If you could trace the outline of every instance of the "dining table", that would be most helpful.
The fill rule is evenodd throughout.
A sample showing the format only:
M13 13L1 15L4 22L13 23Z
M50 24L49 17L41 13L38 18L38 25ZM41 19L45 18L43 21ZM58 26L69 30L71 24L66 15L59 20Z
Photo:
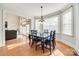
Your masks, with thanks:
M35 37L41 38L42 44L43 54L44 52L44 45L46 38L47 37L51 34L47 33L41 32L43 33L38 32L37 35L35 35L29 34L29 44L30 44L32 40L32 36L37 36Z

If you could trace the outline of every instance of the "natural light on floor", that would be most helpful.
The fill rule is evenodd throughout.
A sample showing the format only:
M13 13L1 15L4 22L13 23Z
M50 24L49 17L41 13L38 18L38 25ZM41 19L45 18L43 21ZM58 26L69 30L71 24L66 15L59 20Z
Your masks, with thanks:
M12 44L7 46L8 50L15 48L22 45L26 44L26 42L20 42L22 43L18 43Z

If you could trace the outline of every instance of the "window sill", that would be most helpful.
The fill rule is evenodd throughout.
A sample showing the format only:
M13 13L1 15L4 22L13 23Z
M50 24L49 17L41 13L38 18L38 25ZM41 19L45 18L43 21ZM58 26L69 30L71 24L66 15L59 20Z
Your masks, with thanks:
M70 37L74 37L74 35L70 35L62 33L62 35L65 35Z

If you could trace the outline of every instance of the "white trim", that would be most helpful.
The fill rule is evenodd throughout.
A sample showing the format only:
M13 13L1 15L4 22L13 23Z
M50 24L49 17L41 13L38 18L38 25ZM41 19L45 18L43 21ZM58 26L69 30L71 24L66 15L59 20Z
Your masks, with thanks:
M75 47L77 46L74 46L68 42L58 39L56 40L59 41L60 41L71 47L75 49L76 53L79 55L79 49L77 48Z
M5 44L1 44L0 47L6 46L5 45Z
M79 55L79 49L77 48L75 49L78 55Z
M73 30L74 32L73 27L73 16L72 18L73 14L72 11L73 13L73 9L72 8L74 7L70 7L67 9L62 13L61 12L62 22L62 34L70 35L73 36ZM66 13L70 12L71 12L71 34L64 33L64 30L63 25L64 25L63 21L64 21L63 17Z
M57 39L57 41L60 41L71 47L75 49L75 46L74 46L68 42L63 40Z

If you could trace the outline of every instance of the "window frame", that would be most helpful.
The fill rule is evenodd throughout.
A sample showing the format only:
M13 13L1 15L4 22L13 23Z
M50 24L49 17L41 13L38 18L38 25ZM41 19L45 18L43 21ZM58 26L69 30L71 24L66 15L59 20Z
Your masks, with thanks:
M73 7L72 6L70 7L69 8L64 10L61 14L62 20L61 18L62 23L61 21L62 25L62 27L61 25L62 29L62 32L61 33L68 36L72 36L73 38L74 34L74 22L73 11ZM67 13L68 12L70 12L71 10L71 35L63 32L63 22L64 18L63 20L63 15Z
M59 24L60 18L59 20L60 16L59 15L55 15L50 17L49 17L44 20L51 18L57 17L58 19L57 23L58 21L57 27L58 25L58 30L57 28L58 32L55 33L60 33L60 32L59 28L60 30Z
M34 21L35 25L35 30L37 30L36 20L37 21L41 20L39 19L35 19L35 23ZM39 29L38 31L40 31ZM40 22L39 21L39 23L40 23ZM39 24L39 26L40 26L40 25Z

